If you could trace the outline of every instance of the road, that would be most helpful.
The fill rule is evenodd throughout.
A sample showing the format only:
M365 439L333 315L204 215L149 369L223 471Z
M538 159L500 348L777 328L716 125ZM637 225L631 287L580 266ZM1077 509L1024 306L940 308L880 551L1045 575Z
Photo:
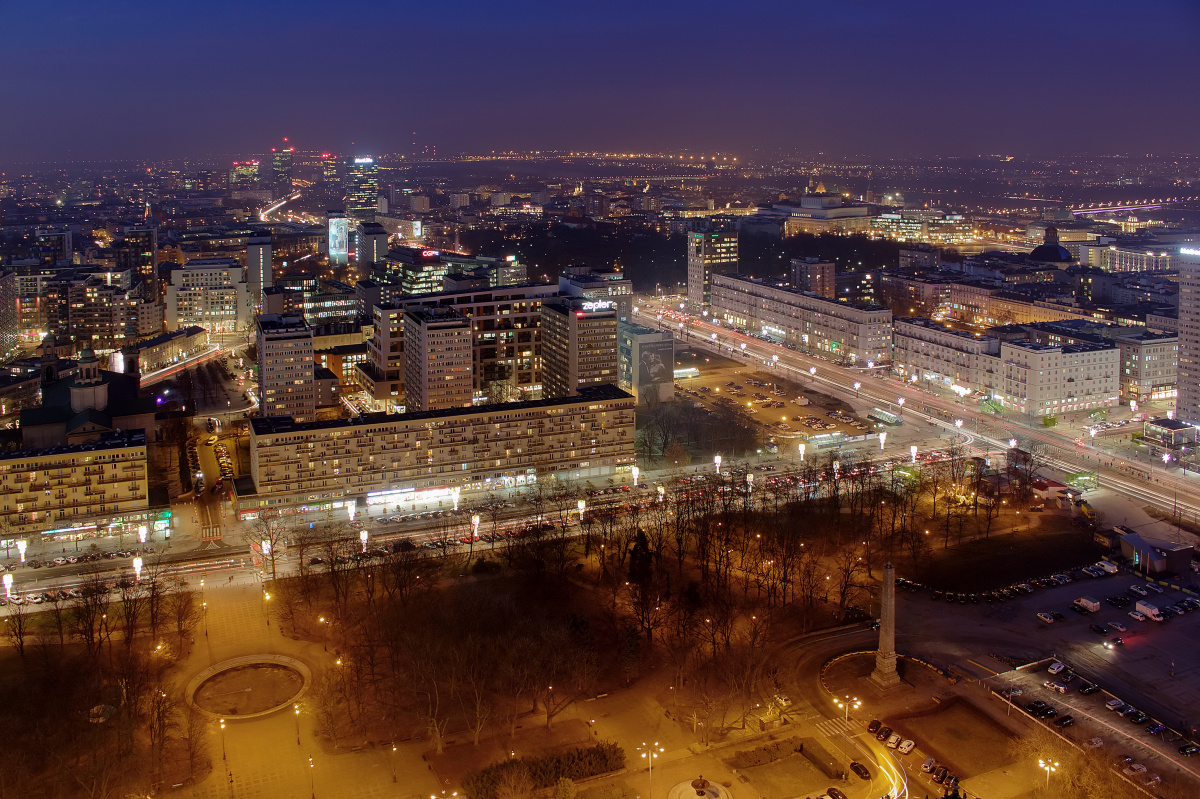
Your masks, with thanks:
M950 430L955 419L963 419L963 428L971 431L980 442L1002 451L1011 446L1010 440L1019 440L1024 447L1031 441L1045 445L1051 454L1049 465L1067 472L1095 471L1100 484L1168 511L1194 516L1200 514L1200 494L1194 484L1167 472L1152 475L1153 483L1104 464L1112 462L1119 467L1125 463L1089 445L1076 445L1074 438L1054 432L1052 428L1021 424L1009 418L983 413L963 403L949 401L915 386L881 377L878 368L844 366L774 344L669 308L661 315L658 308L638 306L639 323L678 335L682 332L685 345L744 360L765 371L777 370L800 383L808 381L824 390L859 396L910 421L915 416ZM1140 473L1144 467L1124 464Z

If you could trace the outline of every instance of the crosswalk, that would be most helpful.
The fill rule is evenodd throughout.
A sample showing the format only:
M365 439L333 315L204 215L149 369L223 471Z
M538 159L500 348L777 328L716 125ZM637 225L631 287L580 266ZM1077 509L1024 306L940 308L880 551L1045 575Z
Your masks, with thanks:
M827 719L818 722L814 722L814 726L822 733L827 736L834 736L842 734L850 734L858 732L856 726L853 722L849 722L843 718L835 718L833 719Z

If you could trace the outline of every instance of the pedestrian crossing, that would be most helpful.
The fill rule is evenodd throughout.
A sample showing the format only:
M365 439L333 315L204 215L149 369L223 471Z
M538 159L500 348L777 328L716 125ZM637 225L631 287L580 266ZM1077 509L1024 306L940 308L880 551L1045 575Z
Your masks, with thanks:
M827 719L814 723L814 726L823 734L827 736L834 736L844 734L852 734L858 731L855 724L843 718L836 718L832 719Z

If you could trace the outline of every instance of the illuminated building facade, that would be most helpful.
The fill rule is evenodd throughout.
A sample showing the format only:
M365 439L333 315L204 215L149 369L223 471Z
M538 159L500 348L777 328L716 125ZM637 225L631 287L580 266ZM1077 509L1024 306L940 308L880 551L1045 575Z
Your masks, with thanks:
M1193 246L1179 248L1178 252L1179 280L1178 334L1179 338L1178 386L1177 412L1181 421L1200 422L1200 248Z
M603 384L616 384L618 380L618 317L615 303L611 301L562 298L541 303L539 322L541 342L543 397L562 397L574 394L582 387Z
M738 239L736 231L693 231L688 234L687 243L688 283L687 292L689 304L698 309L707 308L711 303L711 286L714 274L738 272Z
M349 221L345 212L338 210L328 210L326 214L327 238L327 253L331 266L343 266L347 264L349 259Z
M357 223L363 221L373 221L377 208L379 190L378 167L372 157L355 157L347 166L344 180L346 195L346 213L349 218Z

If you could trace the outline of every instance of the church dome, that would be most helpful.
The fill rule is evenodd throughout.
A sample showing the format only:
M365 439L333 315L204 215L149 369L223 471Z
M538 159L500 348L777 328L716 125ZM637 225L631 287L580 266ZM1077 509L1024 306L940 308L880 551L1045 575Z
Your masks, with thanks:
M1044 263L1073 263L1075 259L1068 250L1059 244L1057 227L1051 226L1046 229L1043 244L1034 249L1028 256L1029 260Z
M93 363L97 361L97 357L92 349L89 347L82 350L79 361L81 363Z

